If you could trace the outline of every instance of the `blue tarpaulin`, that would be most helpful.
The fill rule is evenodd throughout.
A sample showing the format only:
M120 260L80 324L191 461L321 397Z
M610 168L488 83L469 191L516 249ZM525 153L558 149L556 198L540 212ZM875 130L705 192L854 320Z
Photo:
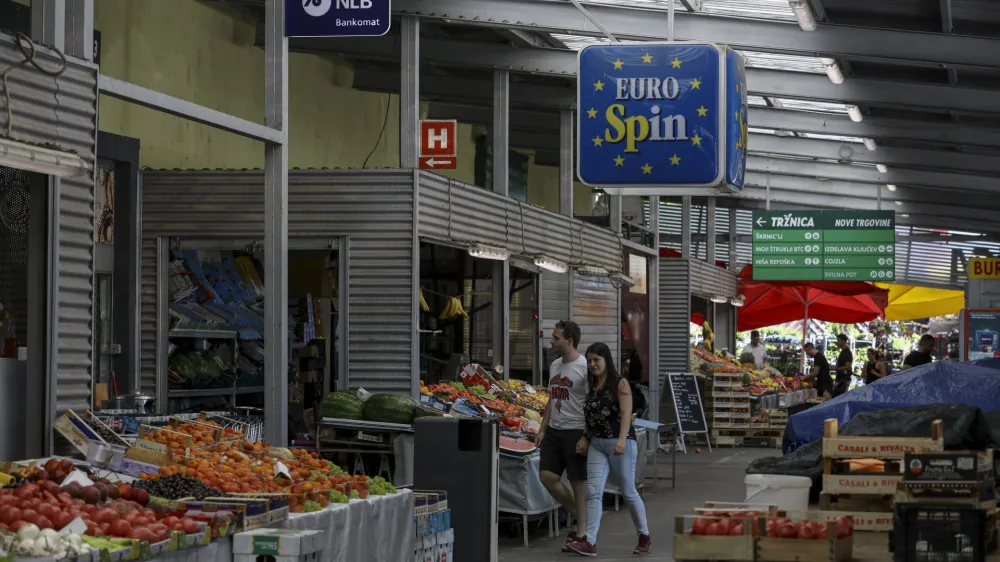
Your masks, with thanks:
M842 427L858 413L912 406L955 404L978 407L985 412L1000 411L1000 359L986 359L971 363L946 361L936 362L896 373L790 417L783 440L783 449L786 453L823 437L824 420L834 418Z

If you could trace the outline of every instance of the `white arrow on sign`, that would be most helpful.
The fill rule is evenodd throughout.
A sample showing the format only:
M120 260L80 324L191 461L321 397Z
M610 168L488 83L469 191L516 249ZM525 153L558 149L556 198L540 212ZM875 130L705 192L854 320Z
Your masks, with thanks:
M432 158L425 161L426 165L432 168L439 164L450 164L452 160L437 160Z
M756 221L758 226L760 227L764 226L763 222L761 222L765 220L764 219L763 217L759 217L757 221Z

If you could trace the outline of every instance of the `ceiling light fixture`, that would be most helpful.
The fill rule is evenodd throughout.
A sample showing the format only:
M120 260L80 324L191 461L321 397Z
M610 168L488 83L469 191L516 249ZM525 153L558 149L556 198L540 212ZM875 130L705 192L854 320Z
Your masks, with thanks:
M610 278L614 284L628 288L634 287L636 283L634 279L629 276L625 275L624 273L615 271L610 274Z
M831 64L825 64L825 70L827 75L831 82L838 85L843 83L845 79L842 71L837 62L831 59L823 59L826 60L831 60Z
M850 119L854 122L858 122L859 123L863 121L863 116L858 106L854 105L846 105L846 110Z
M800 28L804 31L814 31L817 27L817 21L809 5L803 0L789 0L789 4L794 13L797 22Z
M904 203L900 200L896 200L894 201L897 206L902 206L903 204Z
M911 216L908 214L901 214L900 216L903 218L908 218Z
M893 184L888 184L886 185L887 189L891 192L895 192L897 190L897 186Z
M468 247L468 254L473 257L482 259L502 261L506 261L510 256L510 252L505 248L481 244L475 244Z
M90 170L86 163L77 155L69 152L42 147L10 139L0 138L0 165L20 170L59 177L67 177L87 174Z
M876 164L876 169L877 169L879 173L887 173L888 169L884 164Z
M710 298L710 301L717 304L721 304L728 303L729 299L723 296L714 296Z
M877 148L876 142L873 139L869 138L865 138L864 140L863 138L863 143L867 150L871 151L875 151Z
M795 134L791 131L785 130L776 130L774 134L779 137L786 138L791 137Z
M744 306L745 302L745 300L743 296L739 296L739 297L734 298L729 302L735 307L740 307Z
M550 272L562 274L567 272L569 268L567 264L558 260L543 255L535 258L533 263L539 268Z
M579 275L586 276L604 277L609 275L609 271L606 269L601 267L589 265L579 265L574 268Z

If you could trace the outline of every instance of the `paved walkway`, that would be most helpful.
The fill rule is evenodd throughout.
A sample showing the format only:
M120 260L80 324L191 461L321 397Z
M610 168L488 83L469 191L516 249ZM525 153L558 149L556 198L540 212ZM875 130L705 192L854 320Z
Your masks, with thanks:
M653 554L643 557L631 555L637 539L632 522L624 505L617 513L607 507L603 515L598 547L599 554L596 560L613 561L630 561L641 560L653 562L671 561L672 543L675 516L690 513L692 508L708 500L741 502L745 496L744 474L748 464L755 458L779 455L778 449L726 448L709 453L677 455L677 488L671 490L668 482L661 482L657 492L647 492L644 497L653 545ZM502 526L499 558L501 562L539 562L583 557L561 553L560 549L565 540L565 532L557 539L548 539L546 527L533 534L530 547L525 548L521 538L508 538ZM665 474L669 469L669 457L660 456L660 473Z

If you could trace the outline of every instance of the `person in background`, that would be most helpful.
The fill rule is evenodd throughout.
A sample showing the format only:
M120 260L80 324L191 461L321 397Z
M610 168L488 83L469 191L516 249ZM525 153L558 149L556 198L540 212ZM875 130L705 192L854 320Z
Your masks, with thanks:
M867 349L867 361L864 366L865 380L865 385L870 384L886 376L885 365L879 352L874 348Z
M836 381L833 392L833 396L836 397L848 392L854 368L853 365L853 354L850 349L849 338L842 333L837 336L837 347L841 349L837 359L836 366L832 369L836 374Z
M588 464L587 527L585 536L567 546L570 550L584 556L597 556L596 542L603 510L603 496L609 472L622 491L638 535L638 543L632 554L649 554L651 545L644 503L637 490L634 482L638 450L635 431L631 421L632 397L630 385L616 371L610 350L606 344L596 342L587 349L586 355L589 371L589 390L585 405L586 432L577 445L577 454L587 454Z
M813 368L809 375L803 377L803 382L815 381L814 386L819 397L830 397L834 389L833 381L830 375L830 366L824 354L819 352L812 342L808 342L803 348L807 355L813 358Z
M933 352L936 345L936 338L930 334L924 334L919 341L917 350L910 353L905 359L903 365L903 369L907 369L912 367L916 367L933 362Z
M578 539L586 539L580 533L585 532L587 521L587 456L577 453L577 445L583 435L586 424L584 416L584 405L587 395L587 359L576 350L582 334L579 326L573 321L559 321L553 330L551 345L558 357L551 365L549 384L550 399L547 404L536 440L536 445L540 452L539 479L550 495L560 503L576 521L577 529L569 534L562 552L569 552L568 545ZM564 471L572 487L568 488L561 480Z
M761 369L767 364L767 356L766 345L760 341L760 334L757 330L751 331L751 339L750 344L743 349L742 353L744 354L748 353L753 356L754 362L757 369Z
M643 369L641 360L637 351L633 350L628 362L627 378L633 397L633 407L632 412L641 418L648 407L648 402L642 385L643 375Z

